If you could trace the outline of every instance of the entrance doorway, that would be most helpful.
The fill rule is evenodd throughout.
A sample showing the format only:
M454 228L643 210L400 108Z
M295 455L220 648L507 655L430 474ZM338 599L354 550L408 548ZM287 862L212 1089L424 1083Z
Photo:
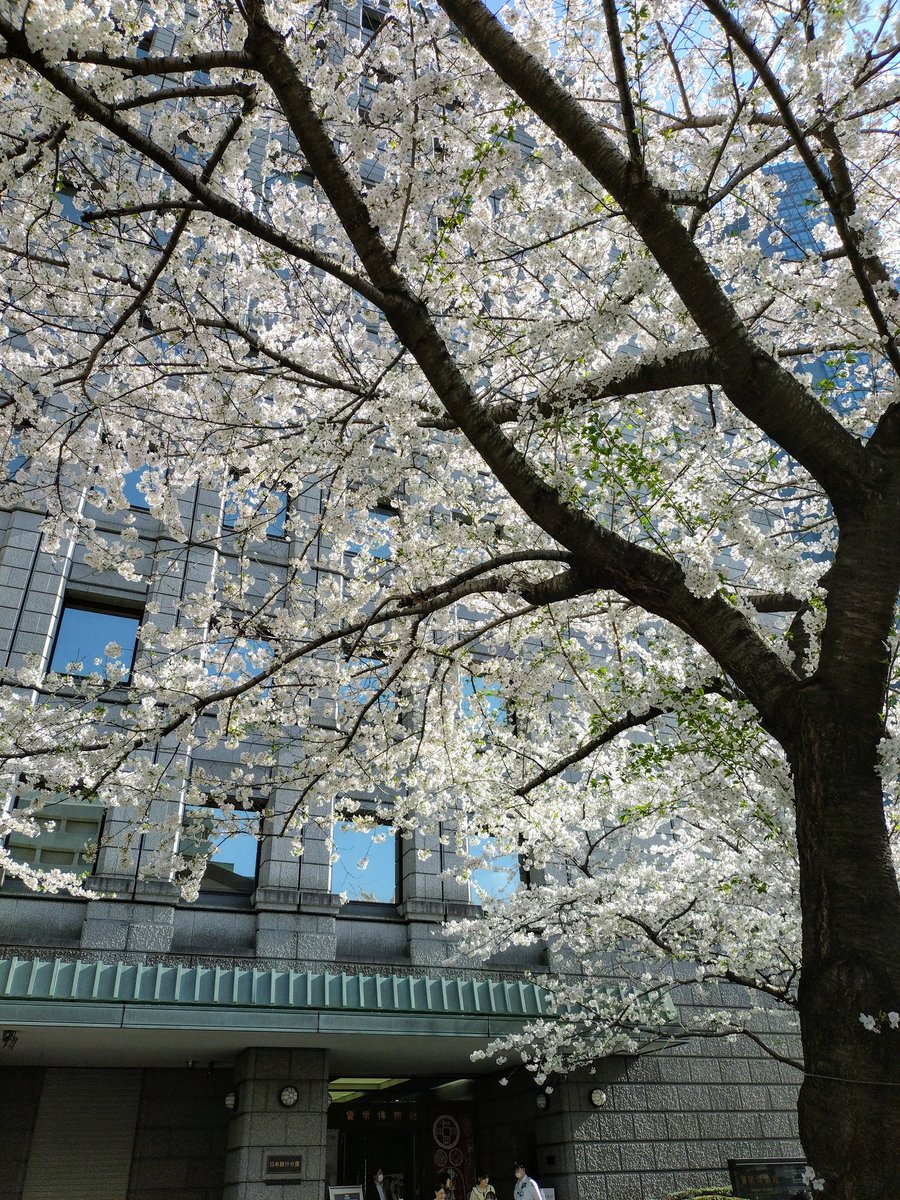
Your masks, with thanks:
M387 1200L431 1200L436 1174L447 1170L454 1188L449 1200L466 1200L474 1179L474 1158L472 1106L468 1099L460 1100L460 1092L470 1092L470 1081L427 1078L398 1080L333 1080L330 1087L332 1101L328 1114L328 1183L342 1185L358 1184L368 1191L375 1169L382 1168Z

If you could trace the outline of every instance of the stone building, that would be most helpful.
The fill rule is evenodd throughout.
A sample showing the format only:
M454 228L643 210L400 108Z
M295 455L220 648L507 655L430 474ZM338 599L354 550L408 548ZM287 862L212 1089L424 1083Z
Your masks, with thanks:
M321 821L307 824L302 858L265 824L260 838L239 829L216 844L196 901L187 904L170 874L161 871L152 832L121 853L126 825L117 813L62 799L42 814L53 821L36 841L12 834L9 851L44 866L89 870L94 899L34 894L9 877L0 885L0 1111L0 1200L47 1200L91 1194L92 1200L328 1200L328 1187L361 1184L381 1164L398 1199L423 1200L438 1169L452 1170L457 1200L468 1194L477 1162L492 1172L501 1200L511 1196L513 1160L520 1156L559 1200L655 1200L678 1188L727 1179L727 1159L795 1156L795 1073L744 1044L675 1043L653 1054L600 1061L593 1075L557 1081L549 1094L521 1070L506 1077L469 1055L502 1030L542 1012L544 955L538 947L486 964L454 966L442 927L446 917L475 912L465 883L455 879L436 833L369 844L370 875L357 874L359 830L336 833L333 863ZM174 604L172 572L158 571L135 583L92 569L77 546L62 555L43 549L39 512L20 507L0 513L0 652L7 667L35 654L52 669L75 656L90 662L111 639L128 649L147 603L162 622ZM256 556L260 570L275 571L290 551L283 524L274 521ZM130 518L149 544L159 531L134 485ZM99 526L114 534L124 515L97 513ZM293 802L288 793L266 802L282 811ZM101 847L90 864L84 848L93 841ZM222 506L221 496L203 495L201 503Z

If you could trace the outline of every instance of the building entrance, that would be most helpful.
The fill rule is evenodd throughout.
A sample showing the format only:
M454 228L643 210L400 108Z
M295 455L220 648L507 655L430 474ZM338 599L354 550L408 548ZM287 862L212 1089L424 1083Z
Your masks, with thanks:
M328 1118L329 1132L328 1174L330 1184L358 1184L369 1190L376 1167L383 1170L387 1200L431 1200L435 1177L446 1170L451 1179L452 1195L448 1200L465 1200L474 1181L474 1154L472 1106L468 1101L442 1099L440 1085L428 1088L429 1080L404 1080L393 1086L339 1099L333 1082Z

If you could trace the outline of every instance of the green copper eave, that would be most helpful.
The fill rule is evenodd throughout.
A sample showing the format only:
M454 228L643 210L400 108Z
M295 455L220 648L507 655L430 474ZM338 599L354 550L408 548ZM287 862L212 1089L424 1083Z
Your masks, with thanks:
M401 1016L491 1017L522 1021L548 1015L547 992L530 982L487 979L334 973L242 967L153 963L148 964L54 958L29 958L14 956L0 958L0 1000L166 1005L180 1005L368 1013Z

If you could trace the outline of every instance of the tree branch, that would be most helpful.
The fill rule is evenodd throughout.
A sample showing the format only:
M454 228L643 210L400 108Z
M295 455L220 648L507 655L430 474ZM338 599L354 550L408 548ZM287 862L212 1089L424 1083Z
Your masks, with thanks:
M636 176L631 163L556 77L514 38L479 0L440 0L444 10L508 86L535 112L614 198L654 256L723 367L723 385L732 402L808 470L830 494L837 510L858 506L857 482L867 474L860 443L817 403L808 388L754 342L731 301L668 202L665 191Z
M182 235L188 227L191 211L181 213L169 238L150 274L138 292L111 326L98 340L97 344L90 353L81 374L82 382L86 381L103 349L113 341L150 295L166 266L170 262ZM200 176L201 183L208 183L230 144L239 131L245 118L255 104L255 89L245 96L241 112L235 115L218 142Z
M64 69L48 63L40 52L32 50L23 32L0 12L0 35L6 39L11 55L26 63L68 99L79 110L161 168L212 214L287 254L329 274L380 308L383 302L382 294L361 276L313 248L291 238L232 201L216 193L175 156L164 150L140 130L132 126L112 108L79 83ZM243 53L238 61L214 64L248 67L253 64ZM205 69L192 65L177 68L183 70ZM161 69L170 60L157 60ZM103 65L118 65L103 60ZM152 74L151 69L137 74ZM141 59L134 62L143 63L152 61Z
M626 138L631 161L639 170L643 171L643 149L638 132L636 115L630 89L627 69L619 24L614 0L603 0L603 8L608 40L610 47Z
M876 256L863 254L860 244L860 236L849 223L856 210L853 190L833 125L831 134L823 130L823 143L829 150L832 169L838 172L835 178L838 188L825 174L794 114L789 101L767 60L748 33L734 17L723 0L704 0L706 7L737 46L760 77L780 114L785 127L806 168L826 203L849 260L865 305L883 342L887 356L896 374L900 377L900 347L883 312L872 281L884 282L889 278L885 266Z
M65 60L71 63L94 65L125 71L134 76L161 76L202 72L223 68L232 69L252 69L252 63L243 51L223 51L203 52L190 56L157 55L140 57L110 55L101 51L90 51L80 52L68 51Z
M575 408L601 400L675 388L721 384L722 371L712 352L705 348L677 352L667 357L649 360L621 359L616 377L599 385L589 380L570 392L548 393L536 401L528 402L528 407L543 416L551 417L564 409ZM499 424L521 419L523 414L520 401L500 401L487 407L491 419ZM449 417L422 419L420 424L426 427L449 430L456 427Z
M255 86L251 83L237 82L233 84L215 85L202 85L160 89L153 93L117 102L112 106L114 111L121 112L151 104L160 103L183 98L214 97L230 97L235 96L243 98L250 94Z
M401 343L408 348L449 414L504 487L536 525L572 552L579 569L565 585L614 590L684 629L712 653L758 707L770 732L778 728L784 738L796 712L791 700L798 681L742 614L719 595L698 598L686 587L683 569L676 561L621 538L565 499L540 475L480 404L440 335L423 301L411 292L388 249L315 106L310 89L286 50L284 38L267 21L264 0L248 0L245 7L248 24L246 47L280 103L297 142L382 298L382 310ZM821 414L829 433L835 433L846 452L845 441L857 445L832 418ZM673 220L691 255L699 254L673 216ZM845 452L841 458L842 479L846 480L849 461ZM466 0L447 0L447 7L455 9ZM810 399L800 384L795 388L805 402ZM619 165L623 156L611 148ZM605 147L610 139L598 131Z

